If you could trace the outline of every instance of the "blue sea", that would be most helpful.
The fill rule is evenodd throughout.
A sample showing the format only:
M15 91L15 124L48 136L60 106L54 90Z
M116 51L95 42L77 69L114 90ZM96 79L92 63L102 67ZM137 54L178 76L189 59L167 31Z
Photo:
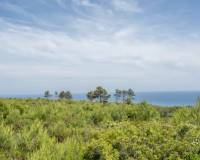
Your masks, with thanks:
M200 90L199 92L195 91L197 92L136 92L135 102L147 101L149 103L156 105L170 106L189 105L193 105L195 104L197 99L200 95ZM0 94L0 97L5 98L43 98L43 96L41 95L3 95L1 96ZM86 100L86 94L82 93L75 93L77 94L73 94L73 98L76 100ZM114 101L114 97L112 95L111 100L112 101Z

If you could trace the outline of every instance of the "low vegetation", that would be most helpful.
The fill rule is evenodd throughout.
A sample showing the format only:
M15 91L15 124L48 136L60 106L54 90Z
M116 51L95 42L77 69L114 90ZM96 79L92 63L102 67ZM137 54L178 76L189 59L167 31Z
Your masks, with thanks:
M38 99L34 100L30 99L0 99L0 160L186 160L196 160L200 159L200 106L199 102L195 107L160 107L150 105L145 102L137 104L115 103L107 103L80 101L75 101L63 99L58 100Z

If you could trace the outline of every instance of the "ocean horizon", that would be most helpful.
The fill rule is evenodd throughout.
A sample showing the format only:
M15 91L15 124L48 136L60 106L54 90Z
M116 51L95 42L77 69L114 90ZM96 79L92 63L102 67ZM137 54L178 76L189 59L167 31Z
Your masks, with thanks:
M143 101L147 101L149 103L154 105L171 106L181 106L194 105L200 95L200 91L155 91L153 92L136 92L136 96L135 97L134 102L138 103ZM34 98L32 99L40 98L44 98L44 95L40 94L16 94L14 95L0 95L0 98ZM76 100L87 100L86 93L75 93L71 95L73 95L73 99ZM111 95L110 102L115 101L115 97L112 95L115 93L112 93ZM52 96L52 100L53 99L57 97Z

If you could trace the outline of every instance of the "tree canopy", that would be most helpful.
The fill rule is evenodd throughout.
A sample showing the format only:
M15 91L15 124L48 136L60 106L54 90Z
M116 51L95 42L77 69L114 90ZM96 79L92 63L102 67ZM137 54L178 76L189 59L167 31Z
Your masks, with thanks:
M50 91L48 90L44 92L44 97L47 98L51 97Z
M59 98L62 99L66 99L71 100L72 99L72 95L70 91L61 91L59 94Z
M99 86L93 91L89 91L87 94L87 98L91 101L97 100L101 103L105 103L109 101L107 100L111 97L110 96L107 91L107 90L100 86Z
M136 96L134 91L132 89L124 90L117 89L116 88L115 93L114 95L117 103L119 102L128 103L126 104L131 104L134 99L135 95Z

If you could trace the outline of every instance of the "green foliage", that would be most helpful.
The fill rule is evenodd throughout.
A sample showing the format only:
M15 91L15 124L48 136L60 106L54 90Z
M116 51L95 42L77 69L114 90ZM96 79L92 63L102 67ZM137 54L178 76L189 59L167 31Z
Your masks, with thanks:
M113 148L111 144L110 143L106 143L104 140L98 141L95 140L93 141L88 145L85 154L84 152L84 156L83 159L86 160L115 160L119 158L118 152L114 149Z
M126 90L122 90L116 89L115 92L114 97L115 95L116 101L118 104L119 100L124 103L129 104L131 104L133 99L134 99L135 95L134 91L131 89Z
M0 99L0 159L3 160L134 160L200 160L200 102L193 107L155 107L145 102L137 104L94 103L83 101L69 101L41 99L34 100L30 99Z
M180 109L176 112L175 112L172 120L176 123L186 122L194 124L198 126L200 126L200 100L199 98L195 106L193 107L185 107Z
M20 155L20 157L23 157L24 160L26 158L28 154L33 153L33 152L38 150L39 149L44 145L48 145L49 141L49 137L47 133L43 128L42 124L40 124L40 122L35 121L37 122L33 122L33 123L30 127L24 128L19 134L18 132L17 141L17 148L18 152Z
M87 93L87 98L91 101L96 100L94 99L98 99L100 103L105 103L109 101L107 100L111 97L110 96L107 91L107 90L100 86L99 86L93 91L91 91Z
M49 92L48 90L44 92L44 97L47 98L51 97L50 90Z
M14 138L12 129L10 127L6 126L3 124L1 124L0 127L0 154L2 151L2 155L3 153L2 157L6 155L8 157L12 157L13 152L16 146L16 145L15 141L16 142Z
M43 145L40 149L29 156L28 160L82 160L83 158L83 147L81 143L76 141L77 140L72 139L68 139L67 141L61 144L57 144L52 140L47 144L49 145Z
M65 99L70 100L72 99L72 95L70 91L66 91L65 93L65 91L61 91L59 94L59 98L61 99Z

